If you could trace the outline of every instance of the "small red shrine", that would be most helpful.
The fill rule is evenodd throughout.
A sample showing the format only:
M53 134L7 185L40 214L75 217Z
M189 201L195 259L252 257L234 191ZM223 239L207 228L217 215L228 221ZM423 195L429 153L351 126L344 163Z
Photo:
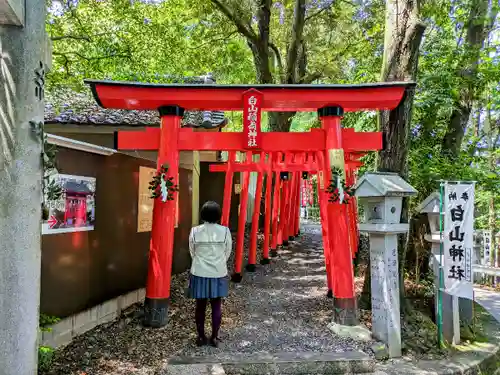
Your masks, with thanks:
M64 185L65 195L65 205L64 224L74 226L84 226L87 222L87 197L93 194L86 186L77 184L69 181Z
M144 131L120 131L117 135L117 148L123 150L158 150L158 168L168 165L167 177L177 184L180 151L193 150L228 151L228 160L224 165L211 165L211 172L226 172L222 224L228 224L233 174L238 171L243 173L233 281L241 282L245 223L250 172L258 172L247 269L251 273L256 267L258 221L265 176L264 244L262 250L262 264L270 263L270 257L277 255L278 248L299 234L299 221L301 180L317 173L320 213L329 295L334 297L334 319L340 324L356 324L356 303L352 260L357 250L357 211L355 199L348 194L348 188L354 185L357 170L361 165L360 158L368 152L382 149L384 142L381 132L360 133L341 127L341 119L345 111L393 109L398 106L407 90L413 87L413 83L386 83L351 85L211 85L151 84L87 80L99 105L105 108L140 110L158 110L161 117L161 128L148 128ZM170 287L177 194L173 191L171 200L155 199L145 307L145 324L154 327L166 325ZM185 110L204 110L243 111L244 132L196 132L179 126ZM261 131L261 111L318 111L322 129L313 129L309 132L278 133ZM236 156L237 151L245 153L245 160L237 163ZM259 155L259 160L254 162L254 155Z

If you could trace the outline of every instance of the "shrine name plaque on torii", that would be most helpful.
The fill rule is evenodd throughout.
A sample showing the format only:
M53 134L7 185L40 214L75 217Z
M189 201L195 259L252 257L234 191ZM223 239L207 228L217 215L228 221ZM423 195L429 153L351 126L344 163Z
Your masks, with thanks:
M139 110L158 110L161 118L160 128L152 127L142 131L119 131L117 137L117 150L158 150L157 168L167 165L166 177L176 184L178 177L179 152L201 150L207 151L258 152L265 154L278 153L314 153L319 156L318 170L322 192L321 196L321 216L324 221L323 230L324 248L331 260L329 273L336 276L333 285L335 318L338 322L344 324L355 324L356 309L352 255L339 239L347 239L347 219L339 222L337 217L347 215L339 202L328 202L324 191L332 178L332 167L346 171L344 153L353 154L382 149L383 135L379 133L358 133L340 127L344 112L366 110L387 110L396 108L400 103L406 91L413 87L414 83L399 82L352 85L241 85L154 84L125 82L86 80L98 104L104 108ZM170 290L177 194L173 192L171 200L155 199L154 207L145 304L145 325L155 327L166 326ZM244 111L244 132L194 132L190 129L180 127L184 110L229 111ZM261 111L317 111L321 121L321 129L315 129L309 132L261 132Z

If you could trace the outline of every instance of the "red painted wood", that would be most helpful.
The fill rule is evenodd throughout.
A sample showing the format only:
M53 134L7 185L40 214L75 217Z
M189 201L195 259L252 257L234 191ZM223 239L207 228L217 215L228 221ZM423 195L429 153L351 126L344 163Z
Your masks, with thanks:
M276 164L274 162L272 166L268 165L263 166L256 163L249 164L235 163L233 167L232 166L234 172L262 172L266 173L270 171L270 170L275 171L304 172L302 171L312 172L317 170L316 164L311 165L313 166L298 164L294 165ZM214 164L209 166L209 172L225 172L227 168L226 164Z
M299 192L297 183L300 182L300 178L299 173L301 172L292 172L292 180L290 206L290 212L289 236L295 237L297 234L296 226L297 212L297 203L298 201L297 196ZM303 162L302 156L299 156L298 159Z
M299 176L297 180L297 192L295 204L295 222L294 231L295 235L298 235L300 227L300 189L301 175L302 174L298 173Z
M311 179L308 180L308 185L309 201L309 205L312 206L313 206L314 201L313 200L313 185Z
M357 239L357 223L356 214L354 211L355 206L354 203L354 199L351 199L347 207L348 224L349 242L349 247L351 251L351 255L353 259L357 251L358 240Z
M117 144L116 146L118 150L158 150L160 146L160 128L154 128L148 127L144 130L138 131L118 131L117 138Z
M182 150L209 150L207 151L230 150L240 151L246 149L246 138L241 132L201 132L193 133L191 129L182 129L179 138L179 148ZM261 150L267 152L273 152L286 150L295 151L304 151L315 150L324 145L324 134L317 132L293 133L267 132L262 134L261 145Z
M349 232L350 246L353 259L358 250L359 240L359 230L357 224L357 205L356 198L352 197L349 202L348 209L348 228ZM356 181L356 177L355 172L363 163L359 161L351 161L358 157L354 155L348 154L345 158L350 160L346 162L346 184L349 186L354 186Z
M256 184L256 188L254 202L254 209L252 217L249 254L248 263L255 265L257 256L257 236L259 225L259 220L261 208L261 200L263 185L263 173L258 173ZM265 162L265 153L261 153L259 163L263 165Z
M291 215L292 211L293 195L293 186L295 182L295 178L294 177L295 173L290 173L290 179L287 183L286 199L285 214L285 218L283 228L283 237L284 241L288 241L290 236L292 236Z
M288 235L289 213L290 193L290 189L291 183L290 179L283 181L282 190L282 202L280 208L281 209L280 216L279 231L278 238L278 242L280 245L284 243L282 242L288 241L289 233ZM284 163L288 164L292 163L293 158L293 154L290 152L284 152Z
M348 230L347 217L347 205L343 204L329 204L328 208L330 216L335 218L333 225L339 229L333 232L334 242L332 254L335 260L334 294L336 298L355 298L354 281L354 273L352 263L352 256L349 250L349 238L346 234Z
M231 204L231 200L233 184L233 177L234 173L233 166L235 162L236 158L236 152L231 150L228 154L228 161L225 166L226 166L226 170L224 191L222 213L221 224L224 226L229 226L230 210Z
M328 197L324 190L330 181L329 149L345 149L348 180L352 179L350 172L360 166L359 156L367 151L382 149L382 133L357 133L352 129L340 129L340 117L322 117L322 129L315 129L308 133L263 133L257 145L264 152L285 152L287 156L285 163L278 162L271 165L237 165L230 163L224 166L212 166L212 171L226 171L226 188L224 194L223 223L228 221L232 176L235 171L243 171L243 176L234 272L241 273L243 253L243 240L248 198L249 171L257 169L260 173L258 190L262 188L262 174L283 171L293 172L292 181L281 182L276 179L272 212L273 228L272 244L274 248L290 235L296 234L298 220L299 184L297 180L300 171L317 172L323 186L319 188L320 212L323 225L323 237L329 286L338 298L354 298L354 283L351 257L358 238L353 236L356 217L356 202L346 205L327 203ZM393 109L400 103L405 91L412 84L399 84L344 86L287 85L283 86L265 85L248 86L186 85L160 85L88 81L101 107L140 110L155 110L166 105L176 105L189 110L243 110L245 92L253 88L262 92L260 109L270 111L313 111L333 103L348 111L364 109ZM233 152L248 148L248 133L195 133L190 129L179 129L180 118L162 118L162 129L150 128L142 132L119 132L117 148L123 150L159 150L158 166L167 161L170 166L169 172L177 179L179 150L225 150ZM149 298L165 298L169 296L175 214L176 206L174 202L155 203L147 293ZM317 161L312 158L290 165L291 152L315 152ZM251 158L252 152L248 152L247 161ZM251 255L252 260L256 253L256 249ZM266 195L266 208L269 203Z
M245 139L242 133L238 132L195 132L190 128L184 128L179 130L178 150L192 151L196 150L217 151L223 150L232 151L240 151L245 149ZM325 132L320 129L308 132L270 132L262 133L262 151L268 152L289 151L314 151L325 148ZM160 129L147 127L145 131L119 131L117 149L122 150L157 150L159 147ZM345 152L374 151L382 149L382 133L376 132L352 132L347 129L342 130L342 142Z
M284 181L280 179L280 194L279 217L278 225L277 240L277 245L280 246L283 244L283 227L285 218L286 200L286 185L287 181Z
M325 170L324 154L323 150L316 153L316 158L320 173L318 173L317 182L317 190L322 232L323 246L325 259L325 263L327 275L328 289L333 291L333 275L331 261L331 246L329 234L329 230L327 210L328 198L324 191L325 187L329 186L324 179L324 168Z
M263 99L262 93L256 90L252 89L243 93L243 104L244 108L243 113L243 123L244 149L248 150L261 148L261 137L262 133L261 128L261 110Z
M238 225L237 240L235 252L235 259L234 272L237 274L241 274L242 270L243 257L244 237L245 232L246 218L248 203L248 197L250 176L250 172L244 172L242 182L242 189L240 195L240 210L238 220ZM246 152L246 160L250 163L252 156L252 152Z
M170 294L171 274L173 254L175 220L177 205L178 193L176 192L174 200L163 202L159 199L155 199L153 211L153 223L151 236L146 295L149 298L168 298ZM158 170L164 163L169 165L167 177L173 177L173 182L178 185L178 174L179 152L175 145L175 141L180 127L181 118L177 116L164 116L161 120L161 135L157 166Z
M271 85L235 86L214 85L202 87L194 85L161 85L147 84L86 81L92 88L95 96L103 108L110 108L136 110L156 110L161 107L174 105L179 106L187 110L212 110L239 111L243 110L243 93L253 88L263 93L262 111L315 111L319 108L334 104L342 107L346 111L394 109L399 104L408 85L398 83L375 86L371 85L299 85L275 86Z
M279 172L274 172L274 187L272 201L272 240L271 249L275 251L277 250L278 242L278 229L279 213L281 201L281 195L280 197L281 187L281 182L279 178ZM283 155L281 153L277 153L276 159L280 159Z
M337 298L354 298L354 279L352 261L352 257L349 245L348 219L347 214L346 205L336 202L327 204L328 226L329 233L332 274L335 275L333 295ZM328 161L328 150L333 149L343 149L340 117L329 116L329 117L321 117L322 129L326 130L325 169L325 174L330 181L331 175L331 166Z
M271 219L272 215L271 204L271 198L272 182L273 172L267 172L266 181L265 211L264 226L264 231L263 254L262 252L263 259L269 259L270 234L271 226ZM272 163L274 154L270 153L268 156L267 164Z

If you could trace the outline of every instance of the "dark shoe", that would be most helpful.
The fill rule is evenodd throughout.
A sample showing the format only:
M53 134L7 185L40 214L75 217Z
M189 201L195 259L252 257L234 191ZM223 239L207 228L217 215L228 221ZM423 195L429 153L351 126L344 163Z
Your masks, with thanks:
M207 345L208 341L206 337L198 337L196 341L196 345L199 347Z
M217 338L211 338L210 341L210 346L217 348L218 348L220 340Z

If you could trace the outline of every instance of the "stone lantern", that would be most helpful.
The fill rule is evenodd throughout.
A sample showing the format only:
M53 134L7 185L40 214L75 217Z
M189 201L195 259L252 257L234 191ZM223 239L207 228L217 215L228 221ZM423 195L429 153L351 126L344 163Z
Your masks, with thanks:
M401 337L398 257L398 234L407 233L409 229L409 224L401 222L402 198L408 196L414 195L418 192L396 173L367 173L361 177L356 185L355 194L359 199L364 211L363 221L359 225L360 232L368 233L370 238L371 290L372 314L372 332L374 337L386 344L390 357L401 357Z

